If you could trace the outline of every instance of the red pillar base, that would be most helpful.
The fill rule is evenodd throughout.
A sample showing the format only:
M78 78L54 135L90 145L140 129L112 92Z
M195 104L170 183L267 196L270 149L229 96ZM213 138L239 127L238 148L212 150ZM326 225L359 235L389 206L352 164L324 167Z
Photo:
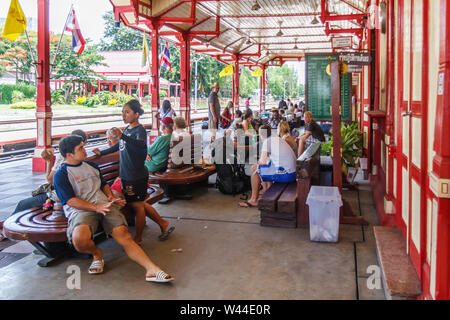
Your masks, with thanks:
M33 157L32 160L32 172L46 172L46 161L40 157Z

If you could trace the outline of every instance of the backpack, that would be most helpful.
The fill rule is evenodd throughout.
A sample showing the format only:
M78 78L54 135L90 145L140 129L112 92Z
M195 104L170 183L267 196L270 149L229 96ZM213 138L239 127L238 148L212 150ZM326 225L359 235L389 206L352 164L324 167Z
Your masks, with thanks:
M217 164L216 169L217 173L216 186L222 194L229 194L236 195L234 194L244 193L249 190L251 185L249 176L245 175L244 165L224 164Z
M225 148L225 138L222 137L216 140L212 148L212 152L211 152L213 161L216 165L217 178L216 179L216 186L221 193L233 195L246 192L246 191L251 189L250 177L245 174L245 167L241 164L237 164L237 160L232 150L227 155L226 152L218 153L220 149ZM218 156L222 154L223 158L219 160Z

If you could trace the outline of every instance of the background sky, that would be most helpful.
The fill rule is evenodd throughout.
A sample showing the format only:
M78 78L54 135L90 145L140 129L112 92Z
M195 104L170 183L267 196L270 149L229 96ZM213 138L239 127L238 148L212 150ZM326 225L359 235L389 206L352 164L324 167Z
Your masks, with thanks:
M61 33L67 18L71 4L74 5L75 10L82 34L84 38L89 38L96 43L102 38L104 28L102 16L106 11L112 11L112 6L109 0L50 0L50 17L49 21L50 27L50 31L54 33ZM19 0L20 5L26 17L31 17L37 21L37 0ZM11 0L0 0L0 18L4 18L7 16Z

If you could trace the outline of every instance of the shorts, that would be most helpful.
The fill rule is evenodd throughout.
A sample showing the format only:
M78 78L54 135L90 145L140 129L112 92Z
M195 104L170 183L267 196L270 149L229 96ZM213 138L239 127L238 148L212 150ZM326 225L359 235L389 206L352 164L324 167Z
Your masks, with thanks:
M215 129L216 131L218 128L218 122L214 123L213 119L211 118L212 119L208 119L208 129L211 130Z
M127 181L122 179L122 192L124 196L127 203L143 201L147 198L148 194L147 192L148 186L148 178L146 177L147 178L135 181Z
M88 225L90 229L92 238L97 231L100 223L104 231L107 235L111 235L112 230L123 225L128 226L126 219L117 206L112 205L109 212L104 216L103 214L95 212L89 211L80 211L76 213L72 214L68 222L67 235L68 239L71 244L72 240L72 234L75 228L80 225Z
M274 182L287 183L296 181L296 172L288 173L284 168L280 167L276 168L271 161L268 165L258 165L258 173L261 178L262 182Z

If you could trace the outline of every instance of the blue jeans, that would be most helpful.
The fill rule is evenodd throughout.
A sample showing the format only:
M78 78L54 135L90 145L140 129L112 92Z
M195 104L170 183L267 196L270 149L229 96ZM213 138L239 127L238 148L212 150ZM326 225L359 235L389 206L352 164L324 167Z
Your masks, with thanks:
M36 207L42 207L45 202L48 198L46 193L44 193L36 196L24 199L19 202L16 207L14 212L9 216L11 216L18 212Z

